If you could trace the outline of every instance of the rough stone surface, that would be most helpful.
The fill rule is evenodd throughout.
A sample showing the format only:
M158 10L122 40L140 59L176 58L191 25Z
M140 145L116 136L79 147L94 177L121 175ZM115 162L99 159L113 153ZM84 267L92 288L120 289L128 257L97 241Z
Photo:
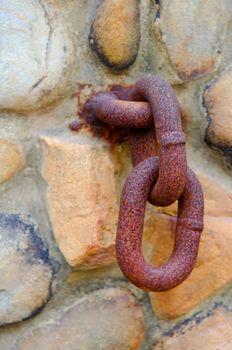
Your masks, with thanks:
M156 19L156 24L158 28L161 40L164 45L171 63L174 67L180 79L184 81L195 79L213 71L219 64L223 55L223 43L230 18L231 9L231 2L228 0L224 0L220 3L216 0L208 2L203 2L199 0L191 1L193 0L161 0L160 3L159 15Z
M62 18L59 8L59 2L54 0L48 2L43 0L37 2L26 0L23 3L19 0L12 0L10 1L0 0L1 14L1 46L0 69L0 110L7 110L19 112L38 109L59 99L68 92L67 85L67 81L70 76L74 60L73 45Z
M231 154L232 148L232 105L231 96L232 88L231 90L232 82L232 71L230 70L224 73L223 73L221 77L211 83L206 89L204 93L203 99L207 114L208 120L208 126L206 130L205 139L208 144L216 147L222 150L227 154Z
M81 137L65 138L66 137L46 137L42 138L43 153L44 160L43 161L42 173L48 185L47 192L47 198L50 217L56 240L60 249L67 261L72 266L86 268L94 268L100 266L107 265L115 261L115 249L114 249L118 207L116 200L116 193L113 164L110 158L108 147L102 143L95 143L87 137Z
M14 175L23 167L24 163L24 157L21 151L18 147L18 146L12 143L7 140L3 139L0 138L0 165L1 163L0 172L0 184L6 181Z
M173 333L170 337L166 336L155 346L153 350L197 350L201 349L208 350L230 350L232 342L232 335L231 328L232 316L231 312L227 311L222 307L217 309L208 317L202 320L196 324L191 324L178 331Z
M189 311L211 295L215 293L232 281L232 275L230 265L230 247L232 243L231 231L232 229L232 195L221 188L218 184L204 176L199 176L205 195L205 227L202 236L196 265L189 278L179 286L169 291L160 293L150 293L150 295L155 313L162 318L174 318L182 315ZM147 224L147 239L153 249L153 253L150 253L152 263L158 265L166 261L171 253L173 245L176 217L162 213L158 213L149 217Z
M126 1L120 0L102 0L97 9L96 16L92 25L90 36L90 44L94 51L96 51L101 61L110 67L118 70L126 68L132 64L136 58L138 52L140 36L138 0L130 0Z
M110 350L134 350L139 349L144 337L145 331L145 326L144 313L142 307L132 294L125 290L118 288L107 288L98 290L86 295L64 309L57 309L55 314L52 318L32 329L24 335L20 336L13 346L9 346L4 342L4 338L0 340L0 344L5 345L4 350L12 350L16 348L19 350L39 350L43 349L50 350L61 350L65 349L72 350Z
M14 323L30 317L41 309L45 305L49 298L51 293L51 285L53 273L49 260L48 251L38 234L36 227L30 222L23 221L18 214L6 214L0 213L0 277L0 326L4 325Z
M222 158L205 144L204 138L210 146L219 148L232 160L230 129L231 109L230 92L232 83L231 72L232 48L232 2L228 0L217 1L181 0L131 0L127 1L115 0L38 0L0 0L0 189L0 212L9 214L0 214L0 350L62 349L93 350L124 349L151 350L159 340L160 349L191 349L192 344L199 350L230 348L232 343L227 325L232 323L230 314L218 306L223 304L225 309L232 310L231 236L232 228L232 194L231 167L225 167ZM99 137L93 137L86 125L80 124L78 133L71 132L68 127L90 94L109 88L111 84L132 84L144 74L158 74L173 85L180 103L189 164L193 169L197 169L203 186L206 207L205 226L196 267L189 279L176 289L163 293L150 294L152 305L148 304L148 296L125 281L115 260L115 236L118 217L118 203L122 186L131 168L130 148L124 143L117 146L114 129L107 129L107 136L113 135L111 146ZM148 204L144 242L144 255L150 263L159 264L168 258L173 245L176 205L166 208L155 208ZM62 258L58 246L66 259L71 267ZM218 317L218 323L211 321L214 317ZM127 291L127 286L137 297ZM138 301L144 304L144 312ZM210 327L203 328L207 321Z

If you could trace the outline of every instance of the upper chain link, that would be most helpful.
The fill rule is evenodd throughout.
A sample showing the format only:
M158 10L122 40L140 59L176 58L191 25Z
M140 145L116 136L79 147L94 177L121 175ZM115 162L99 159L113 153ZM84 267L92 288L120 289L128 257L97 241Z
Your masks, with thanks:
M103 122L111 125L130 129L129 135L132 157L133 169L124 186L121 199L119 218L116 241L116 254L121 269L125 276L133 283L144 290L159 291L167 290L176 286L186 279L193 269L196 259L199 245L200 235L203 229L203 196L200 184L191 169L187 168L185 146L185 137L182 131L180 109L174 90L161 78L157 76L149 76L139 80L135 85L128 87L116 86L109 92L100 92L87 101L84 107L84 113L95 117ZM141 249L145 209L147 200L158 206L164 206L169 205L178 200L178 218L176 227L175 242L172 255L167 262L159 267L152 266L145 262ZM158 145L159 157L155 157L156 153L155 137Z

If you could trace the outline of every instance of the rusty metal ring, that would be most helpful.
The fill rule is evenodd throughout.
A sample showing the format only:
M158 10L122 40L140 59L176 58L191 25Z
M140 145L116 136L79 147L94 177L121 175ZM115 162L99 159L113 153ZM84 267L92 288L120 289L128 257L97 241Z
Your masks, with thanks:
M88 120L88 115L94 116L97 119L109 125L126 128L149 128L154 127L154 122L152 114L152 110L147 102L139 101L136 102L132 101L125 100L127 93L132 88L125 88L121 87L120 94L125 99L121 99L113 92L99 92L93 96L86 102L84 107L84 111Z
M159 147L159 155L160 161L159 172L159 176L155 186L151 191L150 198L151 203L158 206L164 206L169 205L176 201L180 196L184 189L186 180L187 166L185 146L185 136L182 131L180 107L174 91L171 86L158 76L146 76L135 83L129 95L130 100L148 101L152 111L154 122L156 139Z
M127 179L122 193L119 218L116 241L116 251L118 262L123 273L128 279L138 287L146 290L159 292L168 290L177 286L187 278L193 269L197 256L200 238L201 233L203 229L203 196L201 187L195 175L189 167L187 171L187 179L185 188L178 201L178 218L176 228L174 249L168 261L164 264L158 267L152 266L144 260L141 247L143 231L145 208L148 195L150 190L157 180L159 175L159 161L157 157L150 157L137 165L132 171Z
M152 204L159 206L163 206L171 204L177 200L181 194L185 185L187 168L185 146L185 137L181 127L180 108L174 90L161 78L157 76L147 76L138 81L134 86L128 87L113 87L111 92L100 92L86 102L84 109L86 116L91 115L105 123L115 126L138 129L155 128L155 133L160 151L159 155L160 159L160 167L158 180L150 195L149 200ZM136 139L136 130L133 137L135 143L139 143Z

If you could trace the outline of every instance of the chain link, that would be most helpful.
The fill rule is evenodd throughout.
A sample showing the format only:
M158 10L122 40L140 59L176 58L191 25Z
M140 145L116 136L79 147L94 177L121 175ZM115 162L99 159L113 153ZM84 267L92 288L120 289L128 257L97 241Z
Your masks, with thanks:
M125 87L119 85L112 87L110 91L97 93L85 103L83 111L86 116L91 116L107 124L129 129L129 140L134 168L126 181L122 193L118 226L116 240L116 252L119 265L125 276L133 283L144 290L157 291L164 291L173 288L185 280L193 269L197 255L201 233L203 229L203 196L200 184L192 170L187 167L185 145L185 137L182 131L180 108L174 90L161 78L157 76L148 76L141 79L133 86ZM143 231L145 209L147 199L154 205L161 206L169 205L178 200L178 218L176 228L174 249L168 261L160 267L156 267L149 264L144 260L141 247ZM158 149L159 156L155 157Z

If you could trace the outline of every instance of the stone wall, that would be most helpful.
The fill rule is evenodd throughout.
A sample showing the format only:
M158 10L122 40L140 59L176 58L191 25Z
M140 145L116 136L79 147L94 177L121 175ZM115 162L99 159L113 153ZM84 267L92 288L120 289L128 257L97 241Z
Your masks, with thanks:
M230 251L232 244L232 186L231 175L232 153L232 45L232 4L230 0L215 1L183 0L95 0L23 0L0 0L0 80L1 84L0 105L0 277L0 350L7 350L115 350L162 350L232 349L232 292L231 288ZM115 83L126 84L134 82L147 73L160 74L174 87L181 106L183 127L187 137L188 163L198 175L205 195L205 225L196 266L191 275L183 284L168 292L146 293L133 286L122 276L115 258L115 236L121 187L131 168L131 161L127 145L123 142L113 146L104 139L93 135L87 126L74 133L67 127L76 117L83 103L91 94ZM152 263L159 264L166 260L171 253L176 217L176 205L164 208L156 208L148 205L143 243L145 256Z

